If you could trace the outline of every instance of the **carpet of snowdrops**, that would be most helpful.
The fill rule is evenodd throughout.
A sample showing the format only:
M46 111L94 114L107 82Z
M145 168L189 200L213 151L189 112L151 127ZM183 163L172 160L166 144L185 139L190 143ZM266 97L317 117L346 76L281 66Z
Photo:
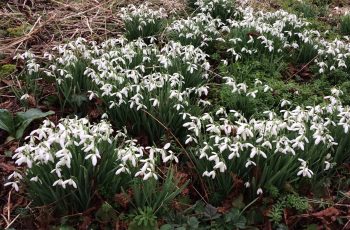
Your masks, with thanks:
M193 4L198 8L190 15L182 17L147 4L139 6L130 5L122 9L121 17L125 25L125 32L123 36L98 43L81 38L56 47L42 57L37 57L29 51L15 58L26 60L26 74L33 76L44 76L54 79L62 109L69 108L76 112L55 123L45 119L39 128L31 132L13 156L17 165L27 167L22 171L17 171L10 175L6 186L12 186L15 190L26 189L35 203L40 205L49 204L63 196L73 196L70 201L78 203L71 210L68 205L61 210L79 211L86 210L92 202L97 189L101 195L113 194L129 189L133 180L140 180L142 184L151 181L161 188L175 167L191 173L191 181L204 201L218 205L237 188L232 175L243 181L239 193L245 193L245 200L252 201L258 197L269 196L272 187L283 192L286 185L296 188L303 183L314 183L331 176L345 162L349 162L350 140L350 106L342 103L343 91L335 84L324 96L320 104L296 104L286 99L279 101L258 116L247 116L238 108L217 104L217 90L224 86L233 98L254 100L273 95L275 89L263 79L245 80L219 70L235 63L244 63L252 59L266 58L271 60L312 55L306 59L316 70L314 75L329 74L340 69L346 72L350 70L350 44L347 36L331 41L325 39L319 31L310 29L308 21L280 9L274 12L257 11L242 1L234 3L227 0L199 0ZM98 104L102 118L93 121L88 118L81 103L77 103L74 97L77 92L85 94L89 101L84 104ZM215 52L220 57L214 61L212 57ZM25 101L28 95L22 94L20 100Z

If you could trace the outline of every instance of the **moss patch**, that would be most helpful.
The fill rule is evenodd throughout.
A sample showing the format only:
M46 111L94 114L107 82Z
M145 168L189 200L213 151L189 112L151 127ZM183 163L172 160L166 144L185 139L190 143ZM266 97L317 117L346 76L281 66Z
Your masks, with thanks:
M0 79L2 79L6 77L12 73L16 70L16 65L10 64L4 64L6 65L2 65L0 68Z
M22 36L28 32L29 32L32 27L32 25L28 23L25 23L21 25L16 27L10 28L7 29L8 35L12 37L18 37Z

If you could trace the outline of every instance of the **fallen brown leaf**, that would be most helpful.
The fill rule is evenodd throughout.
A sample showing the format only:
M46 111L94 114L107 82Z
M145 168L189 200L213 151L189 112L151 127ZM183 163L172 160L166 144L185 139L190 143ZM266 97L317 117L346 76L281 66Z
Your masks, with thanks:
M333 207L331 207L326 209L325 209L321 211L311 214L313 216L319 218L331 217L338 216L341 214L339 210Z
M10 173L16 170L16 167L15 166L10 164L4 163L1 162L0 165L0 171L7 173Z

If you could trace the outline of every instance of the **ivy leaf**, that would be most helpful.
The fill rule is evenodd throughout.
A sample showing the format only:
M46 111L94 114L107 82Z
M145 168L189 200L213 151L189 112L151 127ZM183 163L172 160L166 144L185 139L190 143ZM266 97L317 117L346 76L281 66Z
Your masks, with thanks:
M190 217L188 221L187 222L190 228L193 229L197 229L199 224L199 222L196 217Z
M164 224L166 225L162 225L160 228L160 230L173 230L174 229L172 225L168 224Z
M218 209L213 206L209 204L208 203L205 207L204 214L206 216L210 218L210 219L214 219L219 217L217 210Z

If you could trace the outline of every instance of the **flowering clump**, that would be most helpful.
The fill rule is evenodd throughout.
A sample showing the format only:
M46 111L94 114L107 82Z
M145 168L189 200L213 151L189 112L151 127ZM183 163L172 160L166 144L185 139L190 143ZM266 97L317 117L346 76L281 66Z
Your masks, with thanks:
M299 41L301 34L300 32L308 25L308 23L296 17L296 15L290 14L282 10L277 11L273 13L260 11L255 13L250 6L242 10L243 18L242 20L227 19L227 23L228 25L222 28L222 30L228 32L229 36L226 40L228 47L227 52L231 53L235 61L236 61L244 57L255 57L258 55L266 54L270 56L272 54L281 56L285 49L295 48L299 47Z
M207 88L201 85L207 80L207 74L206 72L209 67L205 53L199 49L192 46L183 46L178 43L173 42L166 45L160 50L153 44L147 45L141 40L139 40L123 45L124 40L113 40L104 44L105 48L102 56L91 61L97 68L88 68L85 73L90 77L100 90L91 93L103 99L108 107L107 112L112 120L118 125L134 124L130 129L137 133L145 132L150 139L152 141L160 137L165 131L158 121L149 117L148 112L169 127L176 133L181 127L181 119L178 113L187 109L193 101L192 99L196 94L198 99L202 94L207 94ZM115 44L111 49L107 49L107 44L112 42ZM201 103L203 100L193 100Z
M156 10L151 9L147 3L137 6L133 5L129 5L128 7L121 9L121 18L123 19L126 32L125 36L129 40L133 40L141 37L142 38L150 37L159 34L163 26L164 20L167 16L164 9L160 8Z
M14 172L13 176L16 180L9 182L17 190L19 181L23 179L28 185L28 190L33 199L39 204L48 204L55 201L61 197L65 197L66 201L58 202L64 205L74 205L73 209L83 209L87 207L93 195L93 187L96 186L100 189L104 186L118 184L119 179L108 176L115 173L114 164L109 162L117 159L117 155L112 151L115 146L115 141L112 135L113 130L109 124L104 121L96 125L91 125L87 119L63 119L57 126L46 119L41 128L31 132L28 143L18 148L15 155L13 157L18 165L26 164L27 168L23 177L19 177L17 172ZM74 200L74 204L68 202Z
M347 158L342 152L344 147L349 144L348 128L350 124L348 117L349 107L343 107L337 98L339 90L333 90L334 96L324 97L328 102L323 105L311 106L304 108L299 106L293 110L284 109L280 111L281 117L272 111L266 111L267 119L259 120L253 119L249 120L233 109L228 112L221 108L214 114L207 113L198 117L185 113L186 121L183 125L192 133L187 136L187 143L195 143L193 149L193 158L203 175L214 179L221 174L233 172L248 181L255 189L271 185L280 187L297 176L312 178L320 176L333 165L342 163ZM282 101L281 105L285 107L290 103L287 101ZM258 167L262 175L255 174Z
M192 45L196 47L209 47L213 48L213 43L221 37L219 29L223 24L220 19L213 19L209 14L200 13L192 17L188 17L187 19L182 19L176 20L166 28L166 32L170 35L168 35L171 40L179 42L183 45Z
M31 132L27 138L29 142L17 149L13 157L18 165L27 165L24 175L15 172L8 177L10 181L4 185L14 187L18 192L20 182L24 181L28 186L28 190L35 203L42 204L49 204L64 196L64 200L59 205L62 210L83 210L88 208L96 189L105 195L117 193L123 186L127 186L132 177L129 176L142 177L144 181L152 177L157 180L156 166L157 160L161 157L164 163L178 159L173 151L169 150L170 144L166 144L164 148L148 147L139 146L136 140L128 139L126 134L119 131L113 137L113 130L110 124L105 121L95 124L90 124L86 118L75 119L63 119L56 125L46 119L40 128Z
M214 18L219 18L224 21L232 16L235 17L239 17L239 13L238 9L236 12L236 7L238 8L236 4L236 1L232 0L198 0L193 4L198 7L200 11L204 13L208 13Z

